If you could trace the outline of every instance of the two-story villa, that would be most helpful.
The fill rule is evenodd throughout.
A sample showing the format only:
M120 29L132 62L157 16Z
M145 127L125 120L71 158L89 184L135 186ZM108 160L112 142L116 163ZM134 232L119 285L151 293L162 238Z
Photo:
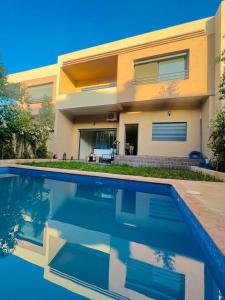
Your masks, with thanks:
M61 158L64 152L70 157L77 159L83 159L95 149L110 148L115 140L119 141L119 155L132 155L187 157L191 150L201 151L205 155L209 155L209 150L207 146L210 132L210 120L215 117L216 112L222 105L218 93L218 86L223 67L221 63L216 63L215 59L225 48L225 4L223 0L215 16L121 40L59 56L56 64L9 75L9 82L22 82L27 88L32 98L31 107L34 113L39 109L41 101L47 96L51 97L55 107L56 116L54 137L49 144L49 150L57 154Z

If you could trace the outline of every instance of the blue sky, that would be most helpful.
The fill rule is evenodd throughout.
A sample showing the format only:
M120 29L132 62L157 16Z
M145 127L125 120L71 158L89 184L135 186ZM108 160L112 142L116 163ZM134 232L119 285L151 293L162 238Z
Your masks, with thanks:
M50 64L56 63L58 55L116 40L151 31L189 21L214 15L221 0L159 0L155 1L151 0L36 0L0 0L1 4L0 13L1 18L0 33L0 57L7 69L8 73L17 72Z

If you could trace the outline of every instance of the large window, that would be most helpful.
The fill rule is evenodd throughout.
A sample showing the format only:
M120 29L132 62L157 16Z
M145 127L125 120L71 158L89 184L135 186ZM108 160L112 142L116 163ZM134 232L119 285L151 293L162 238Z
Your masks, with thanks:
M117 133L116 129L81 129L80 132L80 140L79 155L79 159L84 159L94 151L94 149L111 149L113 148L113 144L116 139Z
M47 83L49 84L45 84L36 86L28 87L27 91L28 91L29 98L30 102L40 102L47 99L51 100L52 98L53 88L53 84L51 83Z
M152 140L155 141L186 141L187 137L187 123L185 122L169 122L167 123L153 123L152 126Z
M179 53L179 54L161 57L160 58L140 60L135 62L134 66L135 72L135 77L134 84L155 83L153 82L166 81L183 80L188 77L187 62L187 52Z
M128 289L135 291L152 299L164 299L185 300L185 275L176 271L170 270L160 267L144 262L131 258L127 259L127 270L125 286Z

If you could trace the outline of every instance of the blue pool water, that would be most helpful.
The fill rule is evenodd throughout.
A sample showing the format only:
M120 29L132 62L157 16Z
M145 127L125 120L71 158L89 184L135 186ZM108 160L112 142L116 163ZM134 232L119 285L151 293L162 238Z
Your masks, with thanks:
M204 245L201 241L204 237L195 233L187 222L185 212L177 200L177 194L170 185L149 184L131 181L115 180L93 177L25 170L0 168L0 279L1 289L0 300L23 299L119 299L202 300L222 300L223 281L221 279L222 270L216 267L221 260L213 249L215 263L209 260L210 254L201 250Z

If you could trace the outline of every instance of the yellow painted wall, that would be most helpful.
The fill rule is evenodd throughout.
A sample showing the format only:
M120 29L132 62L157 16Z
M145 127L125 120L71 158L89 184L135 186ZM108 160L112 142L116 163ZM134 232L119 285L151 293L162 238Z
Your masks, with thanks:
M13 82L14 83L18 82L22 82L34 79L41 78L48 76L53 76L57 75L58 69L57 63L53 65L50 65L34 69L16 73L12 74L9 74L7 77L9 82Z
M207 45L209 42L208 37L204 35L175 42L167 43L158 46L154 46L140 50L118 55L118 72L117 76L118 80L117 82L118 86L118 101L121 102L137 101L141 101L145 100L154 99L170 96L169 89L171 85L171 82L162 82L145 84L135 85L137 86L132 85L132 80L134 80L134 60L149 58L156 56L165 55L180 51L189 50L189 78L185 80L176 80L176 88L174 92L174 96L183 96L202 95L207 94L209 89L207 77L208 75L208 62Z
M94 90L84 91L82 92L78 90L76 93L71 93L63 94L59 95L57 99L56 108L63 109L76 108L78 109L92 107L100 107L106 105L113 105L117 104L117 88L115 87L106 87L108 88L103 88Z
M59 75L59 89L58 93L61 94L66 93L64 92L69 93L76 92L76 86L74 81L67 75L63 69L61 69Z
M17 73L8 75L8 81L11 83L21 83L25 89L26 88L33 86L43 85L49 83L53 83L53 89L52 102L54 103L56 102L56 98L57 76L57 65L52 65L48 66L35 69ZM32 113L37 114L41 106L41 103L31 103L27 106L34 112Z
M120 154L124 154L125 126L125 124L133 124L131 123L139 124L138 145L138 155L166 156L171 156L186 157L191 150L200 150L200 110L171 110L171 116L168 116L168 111L154 111L122 113L120 115L119 133L120 149ZM187 142L152 141L152 122L187 122Z
M55 134L54 138L55 142L55 146L53 150L53 152L57 154L58 158L62 159L64 151L67 155L68 160L73 154L74 156L75 142L75 136L73 132L73 124L61 111L57 110L56 113L55 130Z
M225 48L225 1L222 1L220 7L219 7L214 19L215 29L215 42L214 40L215 46L215 56L218 57L222 52ZM215 66L215 108L214 110L216 114L216 111L223 105L225 105L225 101L220 101L219 98L218 87L220 82L220 78L223 72L224 66L225 65L221 63L217 63Z
M214 96L211 96L203 103L201 111L202 123L202 151L208 158L210 155L210 151L207 145L208 145L210 134L210 121L213 117L214 116L209 113L213 111L213 107L212 107L215 100Z

